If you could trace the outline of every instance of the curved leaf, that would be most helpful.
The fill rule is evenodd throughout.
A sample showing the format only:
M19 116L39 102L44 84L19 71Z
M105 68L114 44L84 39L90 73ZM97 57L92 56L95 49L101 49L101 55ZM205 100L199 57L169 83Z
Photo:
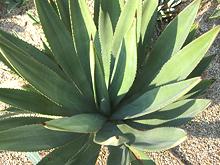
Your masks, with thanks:
M130 159L129 152L128 148L124 146L118 147L109 146L108 149L110 153L108 158L107 163L109 165L130 165Z
M91 110L93 106L90 102L81 95L78 89L69 82L65 80L57 74L44 65L40 63L30 56L26 55L24 55L24 52L18 51L14 51L16 50L1 45L1 51L6 59L10 62L10 63L19 73L23 77L40 92L54 102L65 107L70 108L74 108L75 112L80 112L83 110ZM87 104L84 103L87 102Z
M62 146L72 140L78 137L79 135L80 134L67 133L52 131L47 129L42 125L30 125L28 126L23 126L15 128L14 128L0 132L0 150L14 151L25 152L31 152L35 151L51 149L57 147Z
M52 120L48 118L36 117L32 117L28 116L30 117L10 117L2 119L0 119L0 131L2 131L10 129L17 127L28 125L35 124L41 124L49 120Z
M130 153L131 165L157 165L153 162L154 161L150 159L147 154L142 151L137 150L136 148L132 147L129 146L128 149L129 147Z
M128 140L117 127L115 124L108 122L95 134L94 141L94 142L98 144L108 146L106 145L114 146L118 146L124 143L128 142Z
M79 154L80 151L84 146L88 139L88 135L80 135L80 136L65 145L58 148L50 153L39 162L38 165L58 165L65 164L67 163L69 159L75 155Z
M182 100L188 98L196 98L202 95L215 81L216 80L210 79L212 80L203 80L199 83L191 90L185 95L184 96L180 98Z
M14 107L15 107L28 111L43 114L60 116L58 115L69 115L74 113L74 111L71 112L70 110L62 108L62 107L57 105L38 93L32 92L16 89L14 89L0 88L0 100L5 103L12 105Z
M110 114L110 103L109 96L106 84L105 82L104 73L101 63L100 59L98 57L94 44L92 39L90 42L90 63L91 71L93 86L94 96L97 103L101 112L102 113L108 115Z
M41 23L44 32L55 58L60 65L64 71L73 82L73 85L77 86L77 88L81 91L83 95L91 99L92 99L92 90L84 71L82 65L76 52L74 46L72 38L70 34L66 29L65 26L53 9L49 3L48 1L36 0L35 1L35 2L38 13Z
M186 140L187 136L186 132L183 130L178 128L166 127L156 128L151 130L143 131L137 130L130 127L124 124L120 125L118 125L118 128L125 134L130 138L130 146L134 147L139 150L141 151L150 152L148 151L153 152L160 151L169 149L178 145L184 141Z
M200 78L193 78L195 79L191 79L163 86L156 88L153 89L147 92L133 101L125 105L122 105L112 116L113 119L128 119L142 116L156 111L166 106L182 97L185 94L191 90L194 86L198 84L201 80Z
M135 18L135 13L137 9L138 4L138 0L128 0L125 4L124 8L123 8L118 21L116 27L113 38L113 42L112 51L113 59L112 64L114 67L114 61L117 56L118 56L121 45L124 37L126 33L127 33L131 26L133 22L134 16Z
M41 63L49 68L58 74L63 77L66 77L62 74L64 74L57 64L55 63L39 50L33 46L26 42L8 33L1 30L0 31L0 45L2 45L9 48L14 50L15 51L22 52L24 56L25 55L30 56L40 63ZM6 62L6 65L9 66L10 69L11 67L10 61L4 60L3 62L7 61ZM4 59L4 56L3 57Z
M191 28L190 32L183 46L184 47L185 46L194 40L196 33L199 27L199 24L198 23L194 23Z
M66 164L67 165L71 165L75 164L80 165L85 165L89 164L94 165L96 163L100 150L101 146L96 144L91 141L88 141L86 145L84 145L82 149L70 159L69 160Z
M200 61L200 62L197 67L193 70L187 78L198 77L196 76L201 76L203 72L207 69L210 64L216 56L217 55L213 55L205 57Z
M71 33L71 25L70 20L69 7L68 0L55 0L55 1L57 8L60 18L65 25L67 30Z
M211 104L211 101L210 100L200 99L189 99L185 100L182 100L169 105L162 109L156 112L149 114L145 116L140 117L132 121L145 125L148 125L148 129L150 127L176 127L181 126L181 125L186 123L196 116L197 114L202 112L205 109Z
M106 118L98 114L78 114L80 115L75 115L71 117L66 117L49 121L45 123L46 128L53 130L69 132L87 133L91 133L96 132L100 129L101 129L104 124L106 120Z
M150 86L152 85L152 86L156 85L157 86L165 84L170 82L183 80L184 79L190 74L199 63L202 59L214 41L220 30L220 26L216 26L218 27L214 28L200 37L195 40L186 46L181 50L174 55L161 69L160 71L151 83ZM178 66L178 71L174 70L175 66Z
M117 1L111 1L107 0L101 2L99 17L99 26L98 24L100 43L101 45L103 66L104 68L104 72L106 85L108 88L109 83L110 75L111 55L112 44L113 40L113 30L112 23L110 18L110 14L108 10L108 4L112 2L119 2Z
M153 46L152 50L149 53L144 61L142 70L141 70L140 74L138 74L135 82L134 83L132 93L133 94L139 91L145 92L148 88L149 83L155 78L163 65L170 59L170 57L180 50L184 43L187 37L191 27L196 17L197 12L199 8L200 2L202 0L195 0L187 7L174 19L170 23L167 27L159 37Z
M118 104L128 91L132 85L136 75L137 65L137 36L136 32L137 20L135 17L133 24L129 30L125 35L125 38L121 48L119 56L116 58L114 71L113 72L112 82L111 82L109 90L111 99L114 107Z
M90 38L91 34L94 38L96 32L96 28L94 23L90 15L87 10L87 6L85 1L83 0L69 0L70 8L71 19L72 31L76 49L78 56L80 59L86 73L88 79L91 84L90 66L89 59L90 42Z

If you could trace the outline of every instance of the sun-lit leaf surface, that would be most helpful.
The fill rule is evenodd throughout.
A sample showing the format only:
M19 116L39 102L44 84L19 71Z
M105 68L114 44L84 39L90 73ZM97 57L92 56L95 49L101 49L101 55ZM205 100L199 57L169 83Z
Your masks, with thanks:
M75 115L71 117L66 117L49 121L45 123L46 128L53 130L69 132L88 133L92 133L96 132L100 129L101 129L105 122L106 122L106 118L98 114L92 113L90 114L83 114Z
M195 0L188 6L174 19L170 22L170 23L158 38L149 54L146 58L143 64L143 67L141 71L137 76L136 80L130 93L131 94L133 94L137 92L145 92L148 87L149 84L157 75L161 68L170 58L172 56L180 50L184 43L193 24L196 17L197 12L199 8L200 2L202 0Z
M77 86L77 88L81 91L84 96L86 96L91 99L92 97L92 91L85 73L79 58L75 50L73 42L72 37L68 31L66 29L64 23L60 20L58 16L55 12L54 10L48 2L49 1L43 1L35 0L35 2L39 17L41 21L41 24L48 42L50 46L55 58L60 65L64 71L73 82L73 85Z
M166 150L176 146L186 140L187 136L186 132L183 130L179 128L166 127L156 128L151 130L143 131L137 130L130 127L124 124L120 124L122 125L118 125L118 128L125 134L129 137L131 142L131 146L141 151L145 151L149 152L149 151L153 152L157 151Z
M160 110L156 112L143 116L133 120L135 122L141 124L143 124L143 129L145 124L146 128L163 127L167 126L172 127L176 127L186 123L191 120L198 114L208 107L209 106L211 102L210 100L200 99L188 99L184 100L181 100L172 104L171 104Z
M201 81L201 78L195 78L191 79L163 86L155 88L147 92L139 97L135 100L131 102L121 106L112 116L113 119L126 119L138 117L154 112L172 103L177 100L188 92L196 85Z

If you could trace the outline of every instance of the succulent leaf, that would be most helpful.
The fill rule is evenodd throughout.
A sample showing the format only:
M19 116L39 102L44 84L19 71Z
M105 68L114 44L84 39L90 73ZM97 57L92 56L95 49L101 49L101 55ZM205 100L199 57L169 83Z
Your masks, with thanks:
M100 112L106 115L110 115L110 103L109 96L107 88L105 81L104 74L102 66L102 63L100 62L100 58L98 57L97 52L95 49L95 47L92 39L91 38L90 45L90 62L91 72L93 87L94 95L97 106L100 108Z
M111 52L113 40L113 29L111 20L109 11L106 9L108 9L107 4L112 2L114 1L110 1L106 0L108 1L102 1L101 6L100 4L99 22L99 28L98 26L99 32L99 37L100 39L102 59L103 63L104 71L106 85L108 88L109 84L110 76L111 56ZM115 0L114 2L116 2Z
M144 115L149 114L158 110L174 102L180 98L188 92L201 81L201 78L194 78L192 79L191 79L163 86L155 88L147 92L139 97L135 100L131 102L121 106L112 116L112 119L129 119L139 117Z
M58 105L52 102L45 97L37 93L33 92L23 91L25 90L14 89L0 88L0 100L5 103L9 104L15 107L28 111L42 114L59 116L60 115L70 115L75 113L73 111L69 109L70 110L65 109Z
M30 125L26 126L23 126L10 129L3 131L0 132L0 149L3 150L15 151L26 152L31 152L35 151L44 150L55 148L63 145L80 136L80 134L68 133L58 132L47 129L42 125Z
M128 138L125 136L123 134L117 127L116 125L110 122L107 122L103 127L103 128L98 131L95 135L94 140L94 142L100 144L100 145L113 146L119 146L127 142L129 142Z
M0 132L6 130L22 126L34 124L41 124L49 120L52 120L48 118L38 117L33 117L27 116L29 117L25 116L27 117L8 117L1 119L0 120Z
M216 56L217 55L209 55L211 56L204 57L197 66L190 74L187 78L189 78L196 77L200 75L201 76L203 72L207 69L210 64Z
M64 24L59 18L52 7L51 6L48 2L49 1L43 1L35 0L36 5L39 16L41 23L43 29L48 42L55 57L57 61L69 78L73 81L72 85L75 85L75 88L78 88L83 95L89 97L87 98L92 99L92 90L85 73L79 58L75 50L72 38L70 34L66 29ZM54 19L49 19L52 18Z
M172 104L171 104L160 110L156 112L146 115L133 120L136 123L143 124L143 129L145 124L147 129L151 129L157 127L177 127L188 122L189 121L209 106L211 102L210 100L200 99L187 99L185 100L181 100Z
M33 46L12 35L5 32L1 30L0 31L0 43L5 46L11 49L21 52L23 52L23 55L29 54L26 56L30 56L33 58L37 61L43 64L61 76L63 76L63 72L60 69L57 64L52 61L39 50ZM10 69L11 68L10 65L8 65ZM8 63L10 64L10 60Z
M155 165L155 163L149 158L147 154L142 151L140 151L136 149L133 147L129 146L128 149L129 147L130 153L131 165Z
M128 148L124 146L118 147L109 146L108 148L110 153L109 157L107 161L108 165L114 165L118 164L123 165L129 165L130 163L130 159L129 152Z
M188 6L172 21L170 23L158 38L149 54L149 55L146 56L141 73L137 75L136 81L134 83L132 90L130 91L130 95L134 94L134 93L142 91L145 92L148 87L149 84L157 75L161 68L170 58L172 56L180 50L184 43L188 35L196 17L197 12L199 8L200 2L202 0L195 0Z
M187 136L186 132L183 130L179 128L165 127L157 128L145 131L142 131L134 129L124 124L120 124L122 125L118 125L118 128L125 134L130 138L130 146L135 148L141 151L150 152L154 152L168 149L176 146L186 140Z
M47 121L49 122L45 122L45 127L52 130L69 132L88 133L92 133L96 132L100 129L101 129L105 122L106 122L106 118L98 114L93 113L91 114L83 114L75 115L71 117L66 117L58 119Z
M71 24L69 16L69 7L68 0L61 0L63 1L59 0L55 0L55 1L57 8L60 18L65 25L67 30L70 32L71 32Z
M80 165L92 164L92 165L96 163L97 162L97 158L99 154L101 146L95 143L93 143L90 139L77 154L71 157L66 164L67 165L71 165L75 164Z
M113 58L111 62L113 67L115 63L115 59L118 55L120 51L120 48L124 38L125 34L127 33L131 26L133 22L133 18L134 19L138 4L138 0L128 0L123 8L118 21L116 27L113 38L112 54L112 58Z
M40 92L51 100L59 105L63 105L65 107L69 108L73 108L80 112L82 109L86 110L88 108L92 109L91 108L91 106L85 108L81 108L88 105L85 105L83 100L85 100L77 88L70 83L70 82L65 80L56 73L50 69L27 54L24 54L24 52L7 47L3 45L1 45L1 51L4 56L10 63L19 73L22 77L23 77Z
M109 90L110 95L113 106L117 105L129 90L133 83L136 76L137 64L137 42L136 44L137 38L136 29L137 23L137 19L135 18L132 25L130 29L125 35L124 41L123 41L120 52L119 56L117 56L115 63L115 67L113 73L112 81Z
M172 57L170 58L166 64L162 67L160 71L154 79L149 86L155 86L153 85L159 86L167 83L184 80L194 69L199 63L202 59L214 41L220 30L220 26L217 26L211 30L195 40L186 46ZM174 70L175 66L178 66L178 72L176 72L175 68Z
M203 80L199 83L191 90L184 96L179 99L195 98L196 98L202 95L215 81L216 80L210 79L212 80Z
M88 140L88 135L84 134L86 135L81 135L77 137L77 138L70 142L66 144L65 145L58 148L50 153L39 162L38 165L57 165L66 164L69 160L70 159L80 153L78 152L82 149Z

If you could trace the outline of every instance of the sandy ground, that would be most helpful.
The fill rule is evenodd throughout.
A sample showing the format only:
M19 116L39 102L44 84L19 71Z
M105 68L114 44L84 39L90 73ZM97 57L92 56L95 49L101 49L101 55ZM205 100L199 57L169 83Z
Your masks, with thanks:
M201 114L197 116L194 120L183 127L188 133L188 140L179 146L171 150L159 153L152 153L151 156L157 164L162 165L176 165L180 164L193 165L216 165L220 164L220 95L220 35L217 39L210 50L207 55L213 54L217 54L216 58L215 58L210 66L205 73L204 76L207 79L213 78L216 79L216 83L209 89L207 93L204 97L208 98L213 100L213 104L206 110ZM34 7L30 4L26 7L24 7L10 14L0 18L0 28L1 28L9 32L14 33L20 37L36 46L41 47L41 42L40 37L41 31L39 27L33 24L31 20L25 13L26 10ZM198 35L203 33L210 29L215 25L220 24L220 20L209 20L208 18L217 6L214 0L213 1L203 0L203 4L198 15L197 21L200 21L201 26L200 27ZM27 165L31 164L23 153L9 152L0 152L0 165ZM0 86L9 87L19 87L23 81L14 75L12 75L8 69L0 62ZM2 109L7 105L1 104L0 107Z

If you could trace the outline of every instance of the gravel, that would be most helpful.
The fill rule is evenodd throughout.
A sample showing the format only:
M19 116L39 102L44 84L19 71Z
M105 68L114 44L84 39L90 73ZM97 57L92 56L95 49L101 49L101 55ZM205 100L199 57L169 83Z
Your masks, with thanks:
M218 54L203 76L206 80L213 78L217 80L214 85L210 88L204 97L213 100L213 104L209 108L199 115L192 121L182 127L188 132L188 139L179 146L167 151L155 153L150 153L150 157L159 165L184 165L182 164L191 165L216 165L220 164L220 94L220 35L217 39L207 54L207 55ZM28 5L5 16L0 19L0 28L1 28L11 33L14 33L26 41L40 48L42 47L40 35L41 36L42 32L39 26L33 25L32 21L25 13L28 8L31 12L35 13L32 2ZM213 1L203 0L203 4L198 15L197 20L201 24L198 35L202 34L216 25L220 24L220 20L209 20L208 18L217 6L217 2ZM27 165L31 164L24 153L12 152L0 152L0 164L5 165ZM0 62L0 87L6 87L19 88L24 82L22 79L15 76ZM100 160L106 159L106 154L102 154L99 159L98 164L102 164ZM8 105L0 104L0 109L4 109ZM108 151L104 150L102 151L105 153Z

